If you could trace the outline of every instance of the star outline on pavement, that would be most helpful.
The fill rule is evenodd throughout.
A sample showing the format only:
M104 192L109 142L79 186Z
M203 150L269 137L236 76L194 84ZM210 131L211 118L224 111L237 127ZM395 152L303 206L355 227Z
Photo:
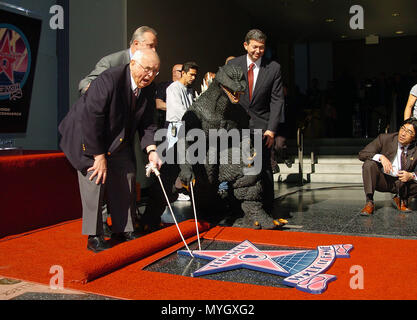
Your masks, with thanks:
M230 250L210 251L194 251L192 252L195 257L207 260L211 260L208 264L193 273L192 276L195 277L212 274L240 269L247 269L286 277L292 275L276 262L272 259L279 257L288 256L305 252L309 250L260 250L253 244L247 240ZM189 255L188 251L179 251L178 253L182 255Z

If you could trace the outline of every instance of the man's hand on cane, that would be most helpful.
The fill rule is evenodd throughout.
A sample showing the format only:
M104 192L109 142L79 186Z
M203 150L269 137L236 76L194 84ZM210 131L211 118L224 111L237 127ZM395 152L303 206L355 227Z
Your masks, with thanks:
M160 159L158 154L157 151L157 147L154 145L147 147L147 150L149 163L159 170L161 169L162 164L163 164L161 159Z

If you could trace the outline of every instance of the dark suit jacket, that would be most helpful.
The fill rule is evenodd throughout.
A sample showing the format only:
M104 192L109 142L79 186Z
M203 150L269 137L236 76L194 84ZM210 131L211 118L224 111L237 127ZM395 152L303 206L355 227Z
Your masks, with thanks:
M252 99L252 101L249 101L249 86L247 86L246 94L241 97L240 105L247 111L251 119L250 122L250 129L256 129L269 130L276 133L278 129L278 125L282 120L284 109L284 99L281 74L281 67L277 62L268 60L264 57L262 61L254 92ZM243 55L228 62L230 64L240 66L244 72L246 81L248 84L248 76L247 55Z
M380 135L363 149L359 153L359 160L363 161L370 160L377 154L381 154L385 156L392 162L397 155L398 145L398 133L392 133L390 134L382 134ZM416 171L417 161L417 149L414 144L409 147L407 151L407 162L406 166L405 171L412 172Z
M153 121L153 116L155 108L155 87L151 85L142 89L134 111L134 119L128 127L128 118L132 119L132 105L133 93L131 87L131 77L129 64L118 67L108 69L92 82L89 90L74 105L59 126L59 131L62 136L60 146L73 166L78 170L82 171L92 166L94 162L92 156L103 154L110 156L118 150L126 140L133 144L135 132L137 129L143 150L150 145L155 144L154 135L157 128Z

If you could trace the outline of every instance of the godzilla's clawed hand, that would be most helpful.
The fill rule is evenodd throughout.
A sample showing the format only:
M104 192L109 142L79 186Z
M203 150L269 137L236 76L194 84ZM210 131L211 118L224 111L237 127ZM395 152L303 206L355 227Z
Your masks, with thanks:
M191 182L192 182L195 180L195 176L192 170L192 168L188 168L182 168L180 172L179 177L181 181L185 186L189 186Z

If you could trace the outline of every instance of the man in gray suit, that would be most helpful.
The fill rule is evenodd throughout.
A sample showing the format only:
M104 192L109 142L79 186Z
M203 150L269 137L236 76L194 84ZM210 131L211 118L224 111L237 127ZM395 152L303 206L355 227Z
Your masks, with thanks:
M137 29L132 36L129 49L123 50L109 55L104 57L96 64L95 69L91 71L89 75L80 81L79 86L79 90L81 95L85 93L88 89L92 81L98 77L101 73L110 68L128 64L130 61L133 55L137 50L142 49L149 48L156 51L157 43L157 32L153 29L147 26L142 26Z

